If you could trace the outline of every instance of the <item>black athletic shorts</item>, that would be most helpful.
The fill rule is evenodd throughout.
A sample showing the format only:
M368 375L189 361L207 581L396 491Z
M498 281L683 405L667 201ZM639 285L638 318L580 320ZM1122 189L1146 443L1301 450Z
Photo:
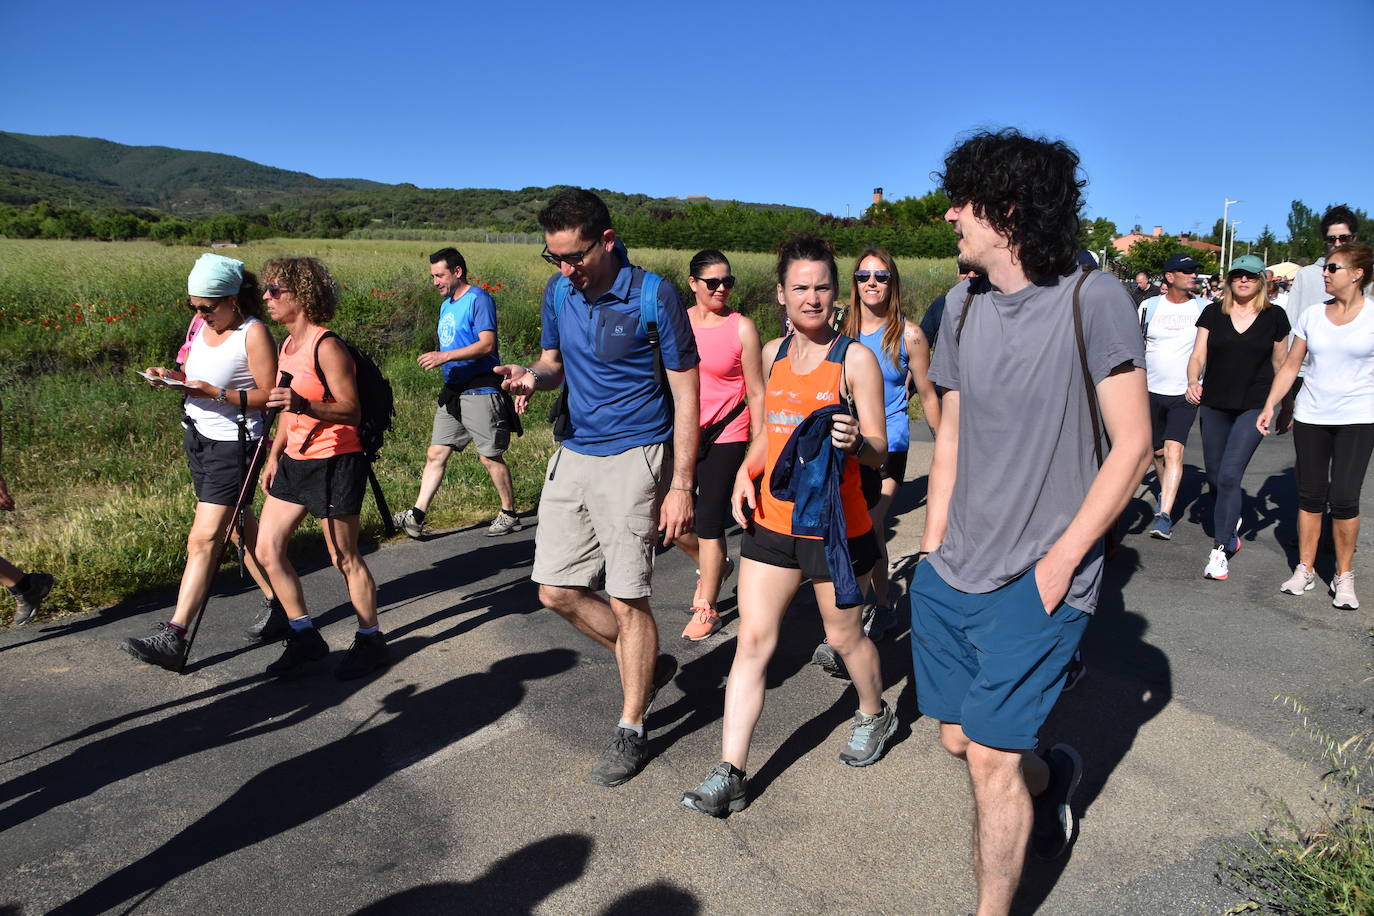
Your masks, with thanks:
M310 514L317 518L346 517L360 514L367 478L367 457L361 453L350 453L326 458L299 460L284 454L279 458L276 475L270 487L271 495L280 500L304 506Z
M1148 395L1154 450L1162 449L1166 440L1182 443L1186 443L1197 413L1198 405L1189 403L1185 395L1171 396L1150 392Z
M830 581L832 576L826 560L824 543L822 539L797 537L782 534L757 524L751 524L741 540L741 556L773 566L790 569L800 569L804 576L813 580ZM877 549L872 530L847 540L852 568L856 577L863 576L872 570L877 560Z
M198 502L221 506L235 506L241 491L247 459L238 440L224 441L208 439L192 428L186 428L183 444ZM250 451L256 447L257 440L246 443Z
M876 505L881 495L881 481L885 479L895 479L899 487L904 482L908 459L908 450L889 451L883 465L876 468L860 464L860 473L861 485L867 506L871 509Z
M699 537L711 539L723 538L726 527L731 521L729 504L737 472L748 448L748 442L716 443L711 444L706 456L697 462L697 497L694 528Z

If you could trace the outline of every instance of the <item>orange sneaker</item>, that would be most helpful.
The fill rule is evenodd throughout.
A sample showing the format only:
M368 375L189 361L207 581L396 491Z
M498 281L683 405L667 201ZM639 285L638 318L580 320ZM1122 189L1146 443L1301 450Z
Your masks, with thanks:
M715 609L707 607L692 607L693 616L686 626L681 634L682 638L693 641L698 641L706 639L718 631L722 625L721 618Z

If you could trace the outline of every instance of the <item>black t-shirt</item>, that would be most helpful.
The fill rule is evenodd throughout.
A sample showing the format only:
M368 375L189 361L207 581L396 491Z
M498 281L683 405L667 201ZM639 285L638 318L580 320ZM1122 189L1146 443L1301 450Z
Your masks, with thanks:
M920 321L920 328L930 347L935 348L945 307L946 295L941 295L931 303Z
M1137 307L1145 300L1161 294L1160 287L1152 283L1146 289L1142 290L1133 282L1129 286L1130 294Z
M1195 325L1209 330L1201 404L1218 409L1247 410L1263 407L1274 378L1272 360L1274 343L1285 339L1290 332L1289 319L1284 309L1272 306L1261 310L1243 334L1237 332L1230 316L1222 312L1220 301L1206 306Z

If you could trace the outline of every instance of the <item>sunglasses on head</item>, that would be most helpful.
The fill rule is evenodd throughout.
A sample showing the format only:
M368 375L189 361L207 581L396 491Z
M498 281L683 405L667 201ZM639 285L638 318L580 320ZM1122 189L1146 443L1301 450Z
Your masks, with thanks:
M736 278L732 275L727 275L722 278L712 278L694 277L692 278L706 285L709 291L713 292L722 286L727 290L732 290L736 283Z
M871 279L881 284L888 284L891 278L891 272L888 270L857 270L853 275L856 283L861 284L867 283Z
M1349 242L1354 238L1354 234L1340 234L1338 235L1326 235L1325 240L1327 244L1332 245L1345 244Z

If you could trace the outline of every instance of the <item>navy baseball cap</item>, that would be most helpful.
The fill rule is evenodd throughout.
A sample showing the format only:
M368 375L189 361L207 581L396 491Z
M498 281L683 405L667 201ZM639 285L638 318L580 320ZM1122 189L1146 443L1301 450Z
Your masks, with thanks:
M1165 263L1163 267L1163 272L1198 273L1198 268L1196 262L1192 257L1181 253L1170 256Z

